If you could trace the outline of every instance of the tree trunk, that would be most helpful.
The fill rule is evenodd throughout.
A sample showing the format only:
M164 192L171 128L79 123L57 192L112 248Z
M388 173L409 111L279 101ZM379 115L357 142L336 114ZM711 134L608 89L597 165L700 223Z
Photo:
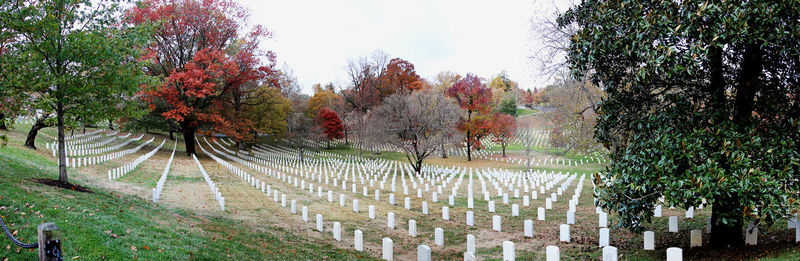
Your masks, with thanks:
M344 133L345 145L349 145L348 137L348 133L347 128L344 128Z
M109 119L109 123L108 127L110 130L114 130L113 125L113 121Z
M467 146L467 155L468 161L471 161L471 144L468 139Z
M169 132L169 138L171 141L175 141L174 132L174 130L170 129Z
M7 127L5 123L5 117L4 113L0 113L0 130L7 130Z
M43 128L47 127L44 122L45 121L47 117L42 117L44 118L38 118L32 127L28 134L25 142L25 146L32 149L36 150L37 149L35 145L35 140L39 130Z
M187 156L191 156L196 154L195 141L195 128L191 127L184 127L183 130L183 134L185 142L186 148L186 152Z
M58 137L57 136L58 144L58 155L59 163L58 161L59 169L59 181L63 184L67 184L69 183L67 171L66 166L65 140L64 119L64 111L62 102L58 101L56 106Z
M330 140L328 140L327 143L326 147L327 145L327 149L328 149L332 148L330 146Z
M299 151L300 161L302 163L304 163L304 150L303 146L299 146L298 151Z
M742 218L741 207L738 202L739 202L738 197L731 197L727 198L723 197L719 197L714 199L712 207L712 215L711 219L712 225L710 243L712 247L718 249L733 246L739 246L743 244L742 231L743 223ZM725 224L719 219L724 216L726 218L727 224Z
M85 134L86 132L86 124L84 123L82 123L83 127L82 125L82 133Z
M503 144L501 145L502 149L502 157L506 157L506 146L508 145L504 144Z
M441 146L441 158L448 158L447 155L446 151L445 146L443 143Z

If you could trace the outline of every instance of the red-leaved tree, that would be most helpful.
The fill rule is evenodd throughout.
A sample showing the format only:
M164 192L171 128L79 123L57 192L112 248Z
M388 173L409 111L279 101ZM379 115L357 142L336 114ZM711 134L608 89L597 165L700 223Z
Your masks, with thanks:
M317 119L318 124L323 130L327 139L327 147L330 148L330 141L336 139L344 138L343 131L344 128L342 122L337 113L327 108L323 108L318 112Z
M261 39L271 37L271 33L261 26L247 27L248 11L235 2L227 0L147 0L127 12L128 21L135 24L154 22L159 25L154 37L154 44L149 47L149 53L157 62L146 70L151 74L164 77L163 84L154 89L142 91L142 97L152 110L168 121L172 128L182 133L186 143L186 151L189 156L195 153L195 132L204 134L221 133L238 140L252 139L252 122L239 116L243 97L247 97L247 86L255 86L247 83L276 79L274 53L261 51L257 46Z
M386 68L380 76L383 80L381 82L384 86L380 88L384 91L384 97L387 97L392 94L398 92L408 92L421 89L422 85L421 77L416 72L413 64L400 58L394 58L387 64Z
M467 113L466 118L461 118L457 128L465 134L465 141L467 149L467 158L470 162L472 149L481 150L481 139L489 133L491 128L490 108L489 104L492 94L490 89L485 86L478 77L473 74L469 73L463 79L459 79L453 86L447 89L447 95L454 98L459 106Z
M502 156L506 158L506 148L510 141L515 137L516 133L517 126L515 117L507 114L499 113L494 115L491 132L494 138L493 142L496 142L500 144L502 148Z

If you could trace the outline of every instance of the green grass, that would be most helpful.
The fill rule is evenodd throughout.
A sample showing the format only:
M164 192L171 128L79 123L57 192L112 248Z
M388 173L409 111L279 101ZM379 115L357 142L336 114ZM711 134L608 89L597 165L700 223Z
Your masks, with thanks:
M521 116L529 115L539 111L540 110L533 109L521 108L517 108L516 110L516 114L518 117Z
M34 242L36 238L36 227L43 222L53 222L63 230L63 250L65 259L76 257L93 260L106 259L184 260L189 259L209 260L214 259L253 260L295 260L300 257L315 260L329 259L350 260L360 258L359 253L340 249L324 241L301 237L269 224L252 224L244 221L228 218L230 213L204 215L179 209L168 208L137 197L124 195L92 186L76 173L72 174L72 182L91 188L95 193L91 194L56 188L36 183L33 178L57 178L55 164L34 151L16 146L0 147L0 213L12 231L17 231L17 237L26 242ZM4 237L0 242L0 260L35 259L35 251L16 248ZM11 143L20 141L12 139Z

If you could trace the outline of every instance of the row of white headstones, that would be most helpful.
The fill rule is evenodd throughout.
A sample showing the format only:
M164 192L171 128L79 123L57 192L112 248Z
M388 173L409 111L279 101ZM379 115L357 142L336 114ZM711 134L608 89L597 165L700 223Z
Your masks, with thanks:
M221 164L225 165L241 178L258 189L259 183L264 192L264 183L243 171L240 170L223 161ZM504 259L509 260L514 260L514 243L509 241L503 244ZM383 251L382 256L386 259L392 259L392 240L386 237L383 241ZM464 254L466 259L474 258L474 247L475 237L468 234L467 245L467 252ZM430 247L421 244L418 249L420 260L430 260ZM435 228L434 239L435 244L439 246L444 246L443 228ZM607 260L615 260L616 256L616 248L608 246L604 247L604 255ZM354 231L354 245L360 252L363 245L360 231ZM524 235L527 237L533 237L533 220L526 220ZM492 221L493 230L497 231L501 231L501 216L494 215ZM562 230L561 237L562 241L569 242L569 225L565 224L561 226ZM333 235L336 240L341 240L341 235L340 224L334 221L333 228ZM387 215L387 226L391 229L395 228L395 214L390 211ZM558 249L555 245L547 248L550 259L558 259ZM409 236L416 237L416 221L409 219ZM319 231L323 233L323 219L322 214L317 214L316 219L317 223L316 226ZM442 218L449 221L449 215L448 206L442 207ZM467 215L467 221L468 225L474 225L473 212L468 210ZM375 219L375 206L369 205L369 217ZM308 222L308 215L307 208L303 206L303 220ZM358 213L358 199L353 199L353 211ZM216 149L209 143L208 145L215 151L235 160L235 158ZM572 215L568 215L574 224L574 205L571 201L571 211ZM583 181L582 177L576 192L576 197L580 195L580 190ZM282 206L286 206L286 194L281 195ZM291 203L292 213L296 213L296 204L294 200ZM344 206L344 195L340 193L340 206ZM329 189L328 194L328 201L333 202L332 193ZM276 202L278 201L278 193L276 189L273 195ZM540 219L544 219L542 212L545 210L540 208ZM674 254L669 256L674 256L675 248L667 251ZM318 187L318 196L321 197L321 188ZM269 195L271 190L267 185L266 191ZM409 209L408 204L408 197L406 197L406 208ZM309 192L313 194L313 186ZM389 195L391 200L393 195Z
M612 256L616 257L616 249L608 245L608 228L604 228L604 224L607 224L607 215L598 210L599 222L601 227L600 232L600 246L604 247L603 252L604 259L613 260ZM570 209L567 215L567 224L562 224L560 228L561 230L561 241L569 242L569 224L574 224L574 217L575 213L573 201L577 204L577 198L580 193L580 189L583 182L583 178L582 176L576 189L576 194L570 202ZM195 159L211 189L220 203L220 207L224 210L224 199L219 191L216 187L211 179L201 166L199 162ZM698 230L694 230L690 232L691 237L692 247L699 246L702 244L702 233ZM645 249L653 249L654 235L653 231L646 231L644 238L645 244ZM546 208L539 208L539 220L544 220L544 209L549 209L550 205L555 201L556 193L552 193L551 198L547 198ZM441 246L444 244L443 231L441 228L435 228L435 244ZM513 256L513 242L504 242L503 247L504 258L505 257ZM533 220L526 220L524 235L530 238L533 234ZM243 177L247 176L248 182L259 188L258 181L253 180L253 178L240 170L231 170ZM748 243L755 244L755 237L757 237L757 228L752 229L748 229ZM501 217L495 214L492 219L493 229L500 232L501 227L500 223ZM790 220L789 225L790 228L795 228L797 240L800 240L800 226L796 226L796 217L792 220ZM669 222L670 232L677 232L677 217L670 217ZM387 224L390 228L394 228L394 214L390 211L387 215ZM409 233L415 236L416 234L416 221L412 220L409 220ZM465 254L465 258L468 258L470 253L474 254L474 236L470 237L472 235L468 235L468 250L470 250L469 246L471 241L473 244L472 250ZM472 211L467 211L467 221L468 225L474 225L474 216ZM165 180L166 174L168 173L172 160L170 156L170 160L160 181L161 186L156 187L163 187L163 183L161 180ZM446 206L442 208L442 215L444 220L449 220L449 210ZM557 256L557 247L553 246L547 248L548 256L552 256L555 252ZM680 256L676 254L679 249L671 248L667 250L668 256ZM518 215L519 207L517 204L512 204L512 216ZM375 211L374 206L370 206L370 218L375 218ZM408 197L405 197L405 209L410 209L410 202ZM687 218L692 218L693 212L693 208L691 208L686 212ZM420 246L421 253L426 253L426 248L429 252L430 248L424 245ZM358 200L354 198L354 211L358 213ZM489 204L490 212L494 212L494 202L490 200ZM390 204L394 206L394 194L391 194L389 198ZM503 192L504 203L508 204L508 194ZM340 205L344 206L344 195L340 193ZM156 149L150 152L147 158L163 146L164 142ZM328 189L328 201L332 201L332 192ZM453 205L453 198L456 190L453 190L453 195L450 196L450 205ZM380 191L376 189L376 200L380 200ZM655 216L660 216L660 206L657 206ZM427 209L426 202L423 202L423 212L427 213ZM318 187L318 196L322 197L321 187ZM309 184L309 189L313 194L313 184ZM303 219L307 221L307 211L304 206L305 218ZM334 224L334 235L339 234L342 232L336 233L336 224ZM265 190L263 181L261 184L262 193ZM285 207L285 195L283 195L283 204ZM157 199L154 188L154 201ZM387 242L391 242L391 238L389 241L384 240L384 246ZM293 212L296 213L296 207L293 206ZM282 181L286 182L285 173ZM328 184L328 176L326 176L326 184ZM295 178L295 186L297 186L297 178ZM277 201L277 194L275 194L275 201ZM220 162L219 157L214 159ZM568 186L570 182L564 182ZM559 195L562 191L559 187ZM535 199L537 193L533 193ZM322 215L318 215L318 219L320 219ZM266 193L270 194L268 188ZM434 202L436 202L434 191ZM407 187L404 186L406 191L407 195ZM209 142L207 146L212 146ZM173 157L174 153L175 148L173 148ZM344 191L344 184L342 184L343 189ZM403 179L403 183L405 183L405 179ZM355 184L354 186L354 194L355 192ZM471 185L470 187L470 195L471 193ZM341 240L340 236L337 240ZM334 183L337 181L334 178ZM392 187L394 188L394 182ZM220 147L224 149L221 145ZM481 177L479 172L479 177Z

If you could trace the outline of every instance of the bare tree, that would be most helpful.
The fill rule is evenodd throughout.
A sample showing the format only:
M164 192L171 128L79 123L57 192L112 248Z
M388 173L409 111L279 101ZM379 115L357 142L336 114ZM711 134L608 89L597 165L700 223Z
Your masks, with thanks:
M526 157L526 165L528 170L531 170L532 159L531 155L533 150L533 147L536 142L536 138L534 134L533 121L527 120L529 121L520 121L519 124L520 131L518 133L518 137L524 149Z
M403 150L409 162L417 173L421 172L424 159L434 153L440 146L444 136L456 131L455 125L460 113L460 108L453 102L447 99L443 94L429 90L415 92L411 94L399 94L393 95L386 99L381 106L376 109L375 119L382 119L387 133L392 134L387 138L388 142Z
M558 16L564 12L555 1L551 1L551 6L555 7L552 13L548 13L531 19L531 30L533 35L539 46L529 58L535 63L534 65L539 68L540 75L547 77L548 80L559 77L568 77L568 74L563 73L568 71L569 67L567 63L566 56L570 43L570 39L578 30L577 24L569 24L564 26L560 26L557 20ZM567 2L569 7L577 5L571 0ZM561 81L566 80L562 78Z

